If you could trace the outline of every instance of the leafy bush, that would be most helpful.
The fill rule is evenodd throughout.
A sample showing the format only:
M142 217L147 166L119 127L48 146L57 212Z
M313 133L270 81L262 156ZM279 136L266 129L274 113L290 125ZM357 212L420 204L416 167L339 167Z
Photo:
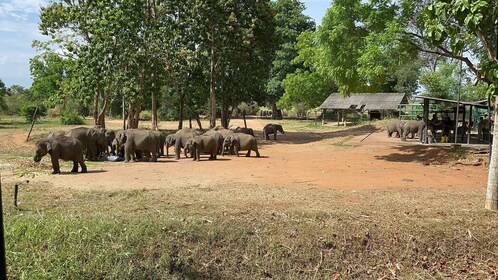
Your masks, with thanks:
M70 110L68 110L61 113L61 124L66 125L79 125L84 124L84 120L77 112Z
M26 121L31 122L34 114L36 109L36 111L35 121L36 120L40 119L39 118L47 115L47 108L43 105L36 106L38 105L32 104L27 104L23 106L20 109L19 115L25 117ZM39 107L37 111L36 108Z
M151 121L152 119L152 115L150 111L141 111L139 117L140 120L143 121Z

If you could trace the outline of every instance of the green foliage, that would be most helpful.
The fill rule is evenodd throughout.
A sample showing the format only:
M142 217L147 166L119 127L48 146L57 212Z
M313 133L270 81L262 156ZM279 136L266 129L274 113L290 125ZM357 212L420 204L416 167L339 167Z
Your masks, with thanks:
M0 78L0 110L4 111L8 108L6 103L4 99L4 98L8 93L4 83Z
M61 113L60 121L61 119L61 124L66 125L80 125L85 123L83 118L76 112L72 110L66 110Z
M47 114L47 109L44 105L26 104L20 108L19 115L25 117L26 122L30 122L33 120L33 116L37 121L40 117L46 116ZM34 116L35 112L36 110L36 116L35 114Z
M458 65L455 63L442 63L438 68L435 73L429 70L424 71L420 77L420 83L426 90L426 95L429 96L446 99L456 99L459 88L459 83L458 79L455 74Z
M151 121L152 119L152 115L150 111L144 110L145 111L141 111L139 116L140 120L145 121Z
M22 107L32 102L33 98L29 90L17 85L13 85L7 90L8 94L4 98L5 103L6 107L5 113L8 115L18 115Z
M298 55L295 45L297 41L298 36L303 32L311 31L315 29L315 24L309 16L302 15L305 8L303 3L297 0L277 0L273 5L276 12L275 17L276 25L274 39L278 45L274 55L272 66L270 73L270 78L266 86L267 97L267 101L271 103L276 102L284 93L282 82L288 74L292 73L298 68L303 67L298 63L292 63L293 59Z

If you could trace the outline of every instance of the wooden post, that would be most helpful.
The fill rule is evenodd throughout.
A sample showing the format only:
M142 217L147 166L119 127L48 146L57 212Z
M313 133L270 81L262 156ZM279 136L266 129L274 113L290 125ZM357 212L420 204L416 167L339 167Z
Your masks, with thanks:
M38 108L39 107L36 107L34 113L32 117L32 123L27 137L26 141L29 141L29 138L33 128L34 124L36 120L36 116Z
M471 104L470 106L469 117L469 121L467 139L467 144L470 144L471 133L473 124L472 123L473 110L473 106Z
M423 108L423 120L425 124L425 126L422 133L423 133L423 143L426 144L427 144L428 141L427 140L428 121L429 115L429 99L424 99Z
M322 109L322 127L325 123L325 119L326 109Z

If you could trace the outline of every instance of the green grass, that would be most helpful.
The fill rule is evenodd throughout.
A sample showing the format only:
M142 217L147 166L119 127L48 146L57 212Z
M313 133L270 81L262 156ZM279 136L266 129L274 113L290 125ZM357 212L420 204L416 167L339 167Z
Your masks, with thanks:
M498 221L495 213L485 211L482 206L483 190L436 190L432 189L379 191L342 191L225 185L208 188L196 186L181 186L155 190L109 191L75 191L54 188L49 185L22 185L19 197L20 206L16 210L12 205L12 185L6 184L3 189L4 199L8 271L10 279L176 279L193 278L228 279L281 278L300 279L365 278L398 277L403 279L422 278L468 278L481 279L492 277L498 258Z
M337 142L331 144L334 146L339 147L354 147L354 145L348 144L345 143L353 138L354 137L350 135L350 136L343 137L342 139Z

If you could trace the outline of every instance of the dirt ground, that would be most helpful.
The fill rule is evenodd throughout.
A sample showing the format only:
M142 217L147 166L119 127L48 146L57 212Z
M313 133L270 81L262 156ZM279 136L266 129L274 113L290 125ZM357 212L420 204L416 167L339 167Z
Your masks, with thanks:
M62 167L63 174L51 176L46 168L32 178L25 178L34 181L47 181L58 187L86 190L137 189L154 189L172 185L201 186L215 186L221 184L232 184L289 187L345 189L351 190L414 187L453 188L484 188L487 180L487 168L484 164L476 160L457 161L451 157L451 147L441 148L422 146L412 139L405 143L395 138L388 138L385 131L371 126L360 128L354 127L339 131L325 130L313 133L297 131L285 126L286 134L277 136L277 140L263 140L261 128L271 120L248 119L248 126L255 129L262 158L251 157L219 156L217 161L209 161L205 155L199 163L182 157L178 162L171 155L175 152L170 148L170 158L162 157L157 163L137 162L133 163L115 162L89 163L89 174L70 174L68 164ZM4 144L20 149L32 150L35 144L25 142L26 132L15 134L8 134L4 131L0 131ZM21 180L15 170L3 170L4 181ZM160 123L160 129L174 129L177 123ZM109 127L119 129L119 121L109 123ZM242 120L232 120L233 125L243 125ZM42 162L49 166L50 161L49 157L45 157Z

